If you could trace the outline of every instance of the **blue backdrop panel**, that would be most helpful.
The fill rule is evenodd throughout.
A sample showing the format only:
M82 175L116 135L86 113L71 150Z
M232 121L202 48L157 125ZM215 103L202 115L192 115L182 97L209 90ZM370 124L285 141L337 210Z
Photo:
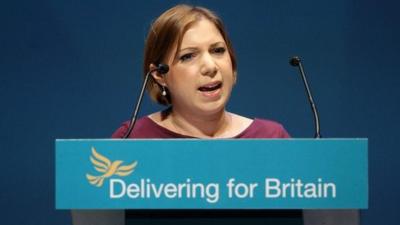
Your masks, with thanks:
M3 176L0 193L1 224L71 224L69 212L55 210L54 199L54 142L55 138L108 138L121 122L128 119L139 90L143 45L147 30L152 20L163 11L181 1L104 1L72 1L23 0L19 1L2 1L0 5L0 101L2 105L0 112L0 147L3 157L0 165ZM325 137L369 137L370 200L369 209L361 212L362 223L367 225L380 224L383 217L386 225L398 224L398 207L400 184L395 171L399 171L398 130L399 123L400 73L397 56L400 49L400 31L398 27L400 2L393 0L384 1L366 0L361 2L344 0L332 1L183 1L212 8L224 19L238 58L238 80L228 107L230 111L250 117L270 118L282 122L293 137L311 137L313 133L312 119L298 72L288 64L289 57L295 54L301 55L320 113L322 133ZM146 98L141 115L161 109Z

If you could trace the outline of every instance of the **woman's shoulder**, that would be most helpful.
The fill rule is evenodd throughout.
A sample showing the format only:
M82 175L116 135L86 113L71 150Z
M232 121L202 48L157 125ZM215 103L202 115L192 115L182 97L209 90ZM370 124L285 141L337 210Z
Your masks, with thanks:
M134 128L128 138L160 138L160 129L148 116L144 116L136 121ZM131 121L124 121L120 126L112 135L112 138L123 138L128 130L130 122Z
M125 121L116 129L112 135L112 138L123 138L127 132L130 124L130 121ZM138 129L142 130L144 126L145 127L148 127L149 122L147 117L142 117L136 121L134 129L129 137L130 138L132 138L135 133L136 135L136 133Z
M165 128L158 123L159 119L160 113L155 113L143 117L137 120L135 124L134 128L128 138L157 138L184 138L185 136L175 133ZM122 125L113 133L112 138L123 138L126 133L129 127L130 121L122 122Z

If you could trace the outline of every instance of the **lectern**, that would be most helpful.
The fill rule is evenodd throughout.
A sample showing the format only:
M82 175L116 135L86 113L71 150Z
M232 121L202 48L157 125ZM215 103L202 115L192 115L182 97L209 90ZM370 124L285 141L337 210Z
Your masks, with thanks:
M158 140L75 139L71 140L57 139L56 144L56 209L73 209L75 224L125 224L123 210L130 210L128 215L135 217L135 213L142 216L164 215L165 221L177 219L166 215L194 215L198 218L216 217L220 214L227 220L234 221L235 216L248 214L254 216L267 215L273 212L289 212L288 216L297 210L306 210L304 221L309 224L318 224L315 215L321 215L320 220L336 213L350 215L349 222L356 223L355 211L340 211L346 209L366 209L368 205L368 139L231 139L209 140L188 139ZM247 223L244 215L241 223L251 224L251 217Z

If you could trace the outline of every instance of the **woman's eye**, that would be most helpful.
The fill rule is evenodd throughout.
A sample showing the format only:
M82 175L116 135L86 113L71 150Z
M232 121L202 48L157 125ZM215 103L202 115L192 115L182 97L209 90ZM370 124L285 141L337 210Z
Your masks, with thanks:
M186 61L191 59L192 57L193 59L194 53L189 53L187 54L182 55L179 59L182 61Z
M213 50L214 53L221 54L225 53L226 49L223 47L219 47L214 49Z

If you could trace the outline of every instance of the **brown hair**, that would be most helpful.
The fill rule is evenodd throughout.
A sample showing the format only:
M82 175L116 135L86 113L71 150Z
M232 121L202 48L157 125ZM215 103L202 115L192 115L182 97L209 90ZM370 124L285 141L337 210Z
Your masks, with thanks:
M236 76L236 59L231 42L228 37L222 22L220 18L213 12L203 7L196 7L183 4L182 5L178 5L166 11L155 20L151 26L146 40L144 52L143 73L144 77L149 71L150 64L158 65L160 63L164 63L176 43L177 45L176 53L178 51L182 41L184 33L196 22L204 18L212 22L220 32L226 44L232 63L232 68L234 72L234 76ZM146 87L149 92L151 98L159 104L167 105L171 104L171 99L169 93L165 96L161 95L160 85L155 80L152 76L150 76Z

